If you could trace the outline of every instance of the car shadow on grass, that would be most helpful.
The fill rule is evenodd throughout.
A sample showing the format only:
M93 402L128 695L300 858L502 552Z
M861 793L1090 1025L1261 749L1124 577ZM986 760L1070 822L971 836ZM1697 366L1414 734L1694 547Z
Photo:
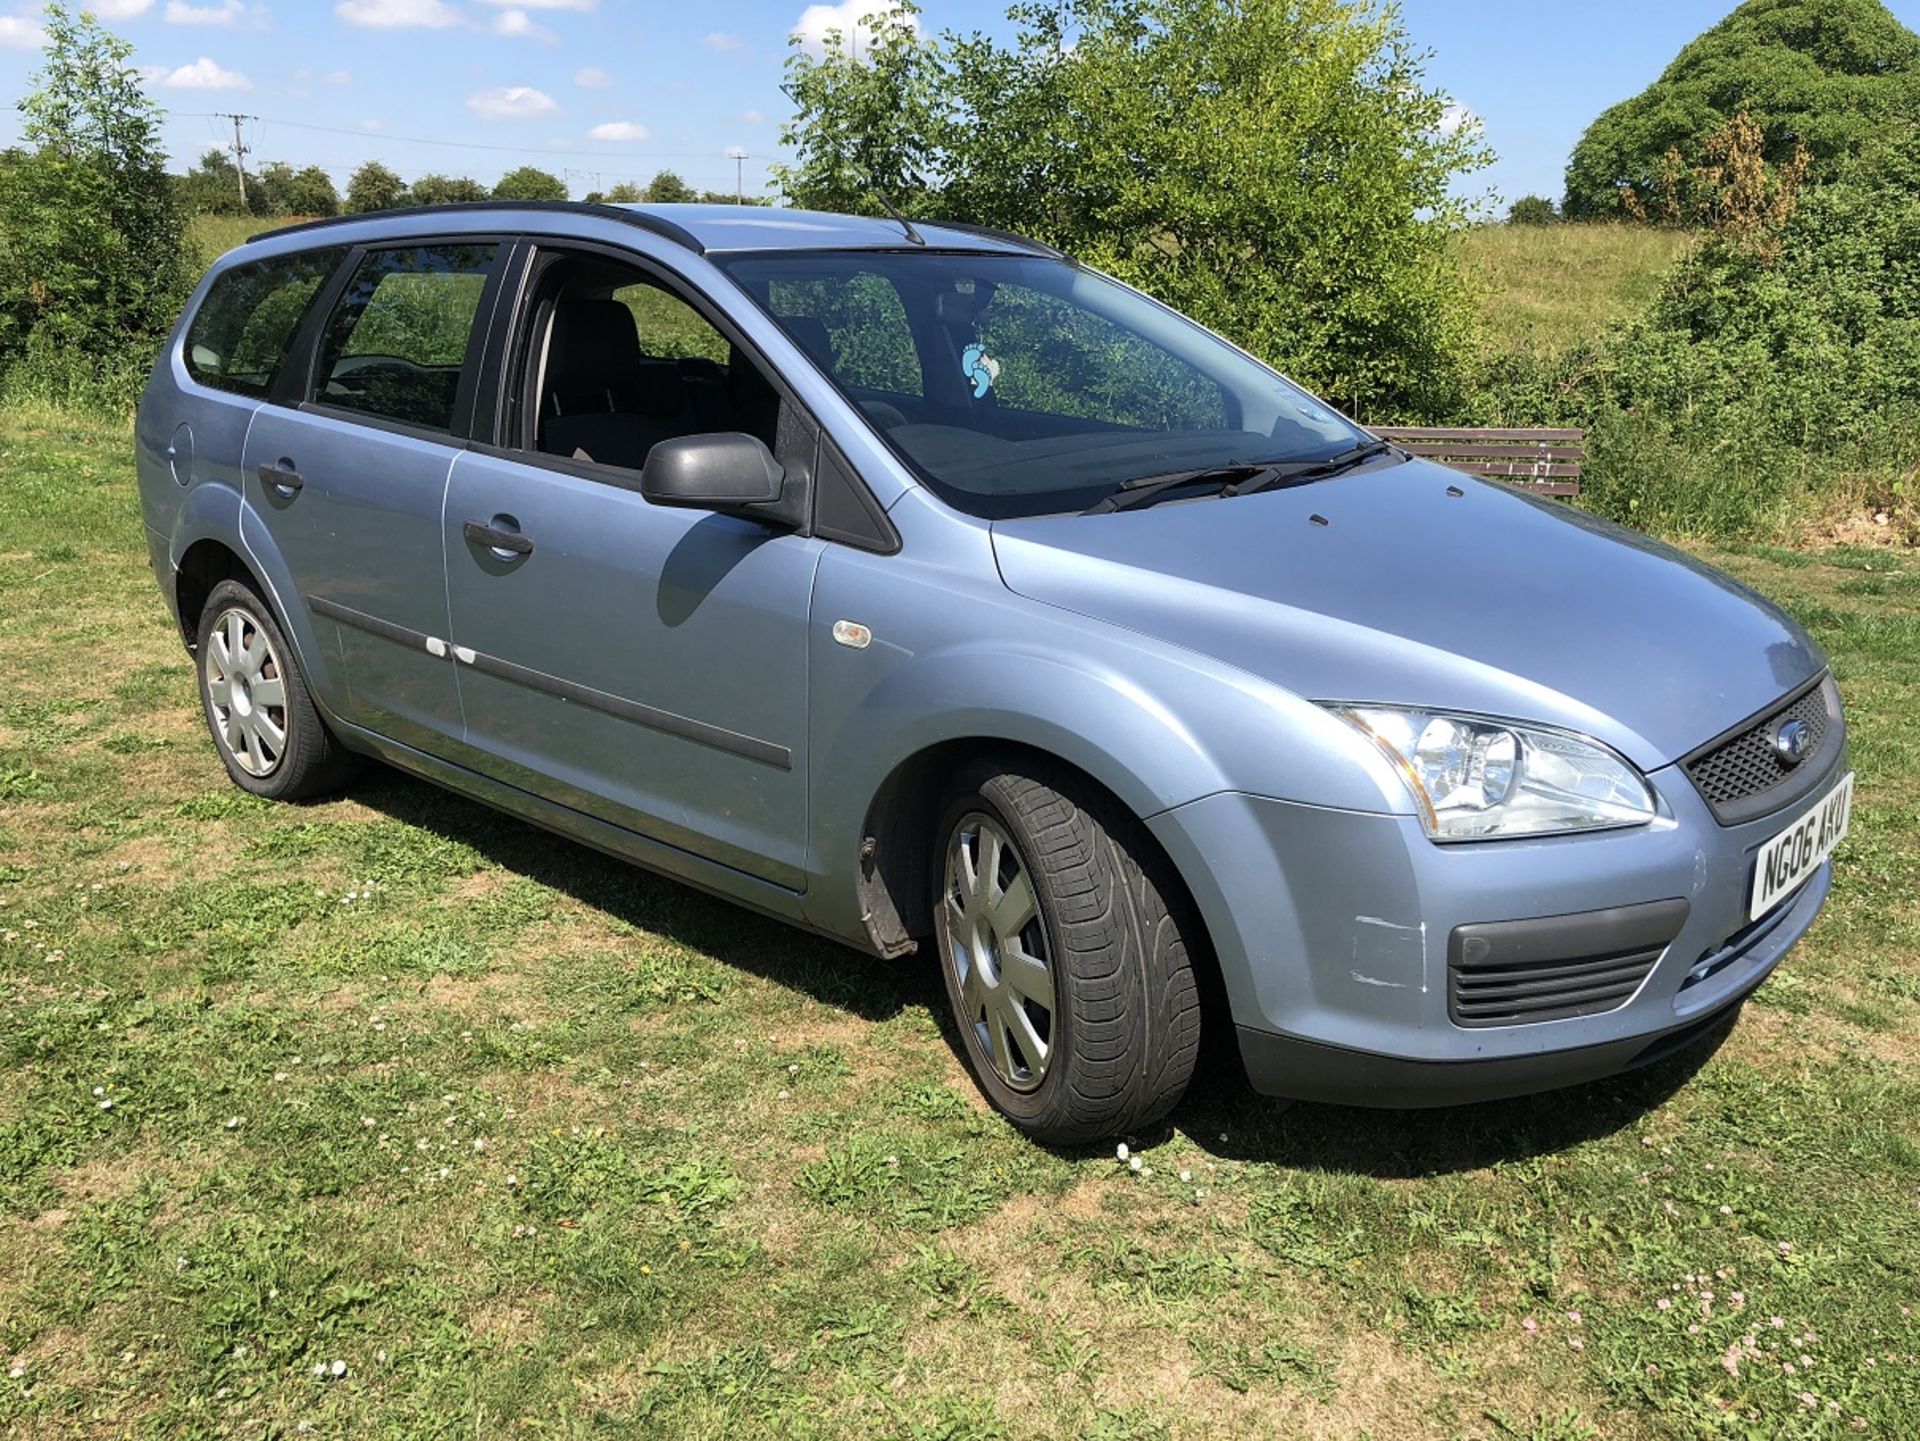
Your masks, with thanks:
M1467 1171L1559 1152L1628 1129L1687 1085L1715 1054L1733 1027L1731 1016L1680 1049L1647 1066L1598 1081L1510 1099L1427 1109L1378 1109L1278 1100L1253 1093L1235 1056L1212 1055L1171 1121L1202 1149L1222 1159L1267 1163L1310 1171L1363 1174L1382 1180L1411 1179Z
M352 789L351 798L384 816L471 848L502 869L540 883L606 915L705 954L721 964L749 973L870 1021L885 1021L911 1005L927 1005L940 1014L939 975L918 954L891 961L874 957L596 849L394 769L374 766Z
M1135 1138L1148 1146L1178 1130L1220 1159L1396 1180L1441 1175L1554 1153L1627 1128L1683 1087L1712 1056L1732 1028L1732 1019L1655 1064L1604 1081L1508 1100L1425 1110L1382 1110L1290 1102L1254 1093L1239 1062L1230 1027L1210 1023L1198 1072L1186 1097L1156 1133ZM934 966L923 952L893 960L878 959L602 852L398 771L380 766L353 788L353 799L390 818L472 848L500 868L549 887L607 915L699 951L710 958L871 1022L887 1021L910 1007L925 1007L963 1067L965 1053ZM1105 1145L1059 1152L1066 1156L1111 1156ZM1219 1016L1223 998L1209 997L1209 1021Z

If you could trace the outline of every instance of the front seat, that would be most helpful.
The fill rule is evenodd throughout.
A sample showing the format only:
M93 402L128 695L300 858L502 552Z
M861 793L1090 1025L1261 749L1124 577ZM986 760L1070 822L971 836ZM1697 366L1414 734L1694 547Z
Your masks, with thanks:
M568 299L556 304L549 332L541 407L540 448L545 452L631 469L640 469L653 446L663 440L699 431L684 378L672 362L644 357L631 311L615 299Z

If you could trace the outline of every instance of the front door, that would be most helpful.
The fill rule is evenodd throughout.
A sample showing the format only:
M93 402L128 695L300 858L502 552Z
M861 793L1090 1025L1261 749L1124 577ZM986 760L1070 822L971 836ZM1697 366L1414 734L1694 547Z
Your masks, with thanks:
M334 677L334 694L323 698L343 718L415 747L444 753L461 731L458 692L450 655L441 519L449 473L460 448L452 435L481 297L498 247L465 242L367 251L323 323L311 396L301 407L266 404L257 414L246 441L242 474L248 516L269 531L296 583Z
M806 830L808 610L821 542L727 515L652 506L633 487L649 446L669 435L744 429L774 444L781 402L750 358L730 345L695 308L651 276L594 257L547 266L509 368L524 413L502 452L463 454L454 465L445 508L447 592L468 743L500 777L563 804L774 883L802 889Z

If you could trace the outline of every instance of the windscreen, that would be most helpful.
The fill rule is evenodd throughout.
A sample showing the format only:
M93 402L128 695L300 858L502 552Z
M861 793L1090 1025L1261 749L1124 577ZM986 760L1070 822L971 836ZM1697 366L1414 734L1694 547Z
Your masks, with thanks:
M1210 466L1317 460L1345 451L1366 437L1315 398L1205 330L1125 286L1070 262L1040 257L942 252L829 251L714 257L863 410L922 479L949 503L976 516L1007 518L1084 509L1136 478Z

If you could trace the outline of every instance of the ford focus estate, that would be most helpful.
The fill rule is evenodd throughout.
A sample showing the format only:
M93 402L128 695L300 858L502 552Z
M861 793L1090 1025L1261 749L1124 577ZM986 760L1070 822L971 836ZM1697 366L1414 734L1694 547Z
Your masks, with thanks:
M1570 508L1410 458L1180 314L1033 241L962 226L739 208L494 204L351 217L259 236L212 267L155 367L138 414L138 475L154 570L195 663L211 737L237 786L288 801L337 788L355 758L370 755L604 850L885 958L931 946L966 1057L990 1101L1036 1140L1065 1145L1139 1130L1172 1110L1194 1067L1204 994L1217 993L1254 1087L1275 1095L1402 1107L1491 1098L1596 1078L1661 1056L1727 1021L1816 918L1853 794L1838 693L1817 646L1779 610L1710 567Z

